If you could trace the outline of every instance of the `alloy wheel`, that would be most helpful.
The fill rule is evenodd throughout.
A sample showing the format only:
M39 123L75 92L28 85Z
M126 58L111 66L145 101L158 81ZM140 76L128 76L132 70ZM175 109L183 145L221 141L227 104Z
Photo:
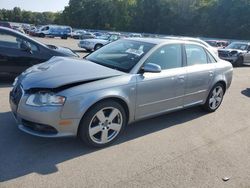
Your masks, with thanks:
M211 96L209 100L209 107L213 110L217 109L220 105L222 101L224 93L223 88L220 86L218 86L214 88Z
M123 123L122 113L121 113L119 109L112 107L107 107L100 110L94 115L89 124L89 133L90 139L94 142L98 144L104 144L108 143L114 139L118 135L121 130Z

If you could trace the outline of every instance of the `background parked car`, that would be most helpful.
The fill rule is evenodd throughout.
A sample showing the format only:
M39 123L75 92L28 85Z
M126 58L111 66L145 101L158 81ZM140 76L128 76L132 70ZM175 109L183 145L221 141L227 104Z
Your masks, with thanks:
M219 56L220 58L228 61L232 63L234 67L235 66L241 66L244 64L250 64L250 43L246 42L233 42L224 49L219 49Z
M81 36L85 34L87 32L84 30L74 30L76 31L72 32L72 38L77 39L81 39Z
M43 37L47 37L45 36L52 37L61 37L62 39L66 39L71 36L72 32L72 28L69 26L52 25L47 25L42 27L37 31L36 32L36 36Z
M138 38L142 37L142 35L138 33L131 33L127 36L133 38L134 37L138 37Z
M218 48L219 49L224 48L229 45L229 42L228 41L216 40L205 40L205 42L206 42L213 47Z
M89 32L85 32L87 33L82 34L80 38L81 39L87 39L96 38L96 37L93 33Z
M107 44L117 40L121 37L120 36L115 34L111 34L113 35L108 35L99 37L92 39L86 39L79 41L78 46L81 48L83 48L87 50L87 51L91 51L94 50L94 51L102 47Z
M0 21L0 26L3 27L12 28L11 24L8 22Z
M24 34L25 32L22 27L18 26L14 26L11 28L19 32Z
M79 57L74 52L67 48L58 47L50 45L45 45L21 33L11 29L0 27L0 57L1 61L0 66L0 76L3 78L11 77L15 77L32 65L38 64L48 60L54 56L58 56Z

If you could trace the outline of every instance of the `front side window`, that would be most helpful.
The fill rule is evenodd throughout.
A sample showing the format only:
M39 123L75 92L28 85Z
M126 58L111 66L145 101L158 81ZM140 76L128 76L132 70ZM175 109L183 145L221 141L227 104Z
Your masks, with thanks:
M8 34L4 32L0 32L0 47L11 48L18 49L20 46L20 44L17 37L13 35Z
M32 43L25 40L24 39L14 35L9 34L4 32L0 32L0 47L4 48L19 49L21 50L22 43L27 43L25 44L30 46L32 51L36 51L38 50L37 46Z
M186 44L185 47L187 59L187 66L190 66L200 64L206 64L208 63L207 59L207 55L203 47L197 45L191 44Z
M119 70L125 72L130 72L132 69L139 61L155 44L138 41L128 40L118 40L107 45L94 52L85 58L88 60L107 67Z
M146 60L146 64L149 63L151 63L159 65L163 71L164 70L169 69L182 67L182 55L181 44L170 44L159 48Z

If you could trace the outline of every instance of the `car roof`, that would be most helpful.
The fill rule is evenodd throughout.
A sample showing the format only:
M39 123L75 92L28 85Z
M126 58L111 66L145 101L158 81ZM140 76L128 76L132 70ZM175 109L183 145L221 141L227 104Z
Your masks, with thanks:
M160 38L151 38L137 37L129 38L131 37L127 38L124 39L128 40L132 40L134 41L143 42L150 43L158 45L158 44L167 43L171 43L175 42L177 43L186 42L198 44L200 45L200 43L193 41L186 40L182 39L180 40L176 39Z

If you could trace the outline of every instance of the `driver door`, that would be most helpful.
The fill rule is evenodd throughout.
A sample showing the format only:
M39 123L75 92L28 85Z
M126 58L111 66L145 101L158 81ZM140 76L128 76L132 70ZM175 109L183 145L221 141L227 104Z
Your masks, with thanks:
M37 46L29 42L22 37L14 34L14 33L4 31L0 31L0 75L5 75L16 76L18 75L29 67L40 62L38 52L39 54L39 50ZM21 43L25 41L27 45L28 44L30 45L32 52L27 51L21 48Z
M147 59L144 65L148 63L153 63L161 66L162 71L159 73L150 73L138 74L137 79L137 92L136 111L136 115L135 119L142 119L142 118L177 109L182 108L183 104L183 96L185 91L186 75L186 70L183 66L182 55L182 48L181 44L169 44L158 49Z

